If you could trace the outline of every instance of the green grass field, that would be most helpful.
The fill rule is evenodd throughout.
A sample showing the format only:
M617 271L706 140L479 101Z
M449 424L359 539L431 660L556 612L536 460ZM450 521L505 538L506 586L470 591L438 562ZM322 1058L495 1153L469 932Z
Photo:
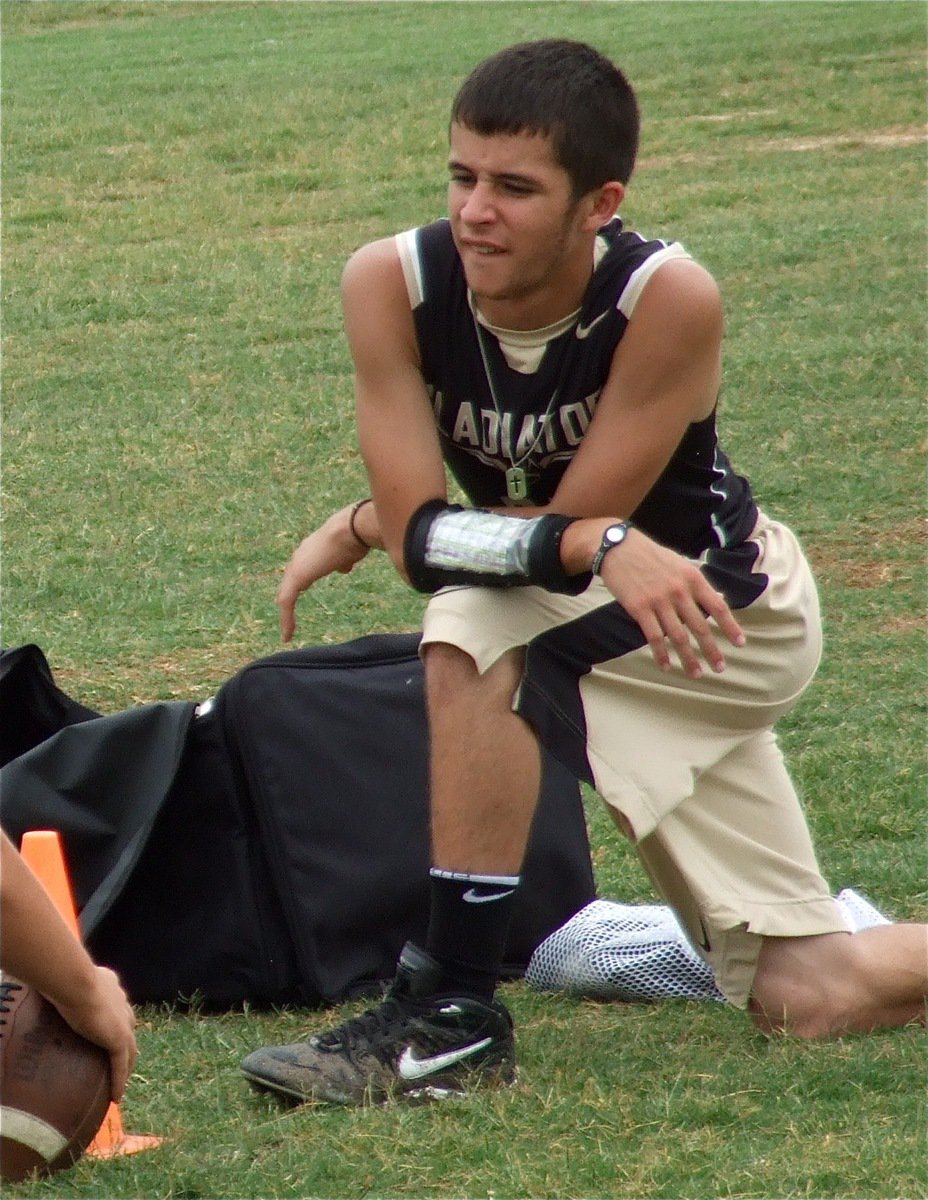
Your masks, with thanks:
M897 917L927 919L924 730L925 191L925 7L919 3L258 3L49 3L3 0L3 645L39 642L66 690L106 712L154 699L203 699L242 664L279 648L273 596L277 574L298 539L333 508L366 491L352 424L351 378L336 296L341 264L357 244L442 214L446 109L461 77L482 56L509 42L553 33L589 39L626 66L644 108L643 153L623 215L647 235L681 239L719 278L729 311L722 424L728 449L768 510L797 529L818 572L826 620L826 657L817 681L781 732L832 885L857 887ZM505 990L518 1022L521 1081L515 1090L448 1106L361 1111L283 1110L239 1081L238 1059L261 1042L289 1040L329 1014L141 1012L141 1059L122 1111L130 1130L167 1135L163 1149L106 1163L83 1161L63 1176L18 1188L23 1197L689 1197L927 1197L924 1039L915 1029L813 1046L761 1039L738 1013L716 1004L606 1005L538 995L516 983ZM417 627L422 604L376 555L349 577L323 582L301 604L299 638L309 644ZM641 870L591 800L589 809L600 895L630 901L653 898Z

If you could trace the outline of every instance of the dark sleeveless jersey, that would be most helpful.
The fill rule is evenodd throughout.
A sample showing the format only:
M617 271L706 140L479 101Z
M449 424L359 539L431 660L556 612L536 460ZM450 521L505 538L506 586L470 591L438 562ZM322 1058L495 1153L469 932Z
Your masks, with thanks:
M529 505L548 504L588 427L641 285L658 253L665 257L686 255L679 245L645 240L615 219L600 232L608 245L593 274L576 323L548 343L537 369L527 374L511 368L494 334L475 322L462 266L446 219L398 235L397 242L410 296L424 376L431 397L446 463L472 504L482 508L508 504L504 473L515 463L527 473ZM748 537L758 515L747 480L736 474L717 443L715 413L689 427L661 477L630 518L637 526L658 541L692 557L711 547L735 544Z

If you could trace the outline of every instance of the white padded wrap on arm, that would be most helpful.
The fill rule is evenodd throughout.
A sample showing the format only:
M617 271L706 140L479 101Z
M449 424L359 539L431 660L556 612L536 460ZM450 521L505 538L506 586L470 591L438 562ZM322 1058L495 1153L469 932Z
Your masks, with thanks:
M463 569L493 575L507 575L526 576L528 572L528 550L530 539L539 522L538 517L523 520L482 511L465 509L460 511L450 510L440 514L432 523L427 537L425 559L427 566L434 568Z
M403 559L409 581L419 591L432 593L445 586L474 586L503 588L533 584L554 592L577 594L587 587L592 577L589 572L568 576L561 559L560 544L563 533L573 522L574 518L550 513L531 518L497 514L480 509L465 509L434 497L422 504L410 517L404 536Z

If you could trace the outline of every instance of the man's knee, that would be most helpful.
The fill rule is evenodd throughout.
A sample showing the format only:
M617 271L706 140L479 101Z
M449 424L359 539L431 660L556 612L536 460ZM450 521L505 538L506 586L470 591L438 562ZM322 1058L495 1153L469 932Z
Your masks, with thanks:
M488 670L481 675L473 658L465 651L449 643L437 642L427 644L424 653L426 687L430 703L444 704L466 692L488 698L499 696L508 707L521 679L524 658L522 650L510 651L497 660Z
M765 1033L784 1033L803 1038L820 1038L838 1034L853 1026L855 1013L865 1000L864 974L853 936L848 933L832 933L818 936L794 938L765 938L760 955L748 1007L754 1024Z
M928 926L894 922L855 933L834 933L811 937L764 939L749 1007L757 1025L768 1032L783 1030L801 1037L814 1038L900 1026L915 1021L925 1024L928 995Z

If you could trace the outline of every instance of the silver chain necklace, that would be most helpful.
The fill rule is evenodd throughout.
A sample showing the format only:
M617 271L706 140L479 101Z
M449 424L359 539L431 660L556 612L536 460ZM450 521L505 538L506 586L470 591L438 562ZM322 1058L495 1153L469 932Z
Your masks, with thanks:
M483 331L476 314L472 310L472 316L485 376L493 405L498 421L500 433L500 446L511 464L505 471L506 490L508 499L516 505L525 505L529 503L529 485L526 467L544 435L547 423L555 408L561 390L560 383L556 386L545 411L541 417L537 434L523 455L516 461L510 445L511 439L503 446L503 413L498 400L484 341Z

